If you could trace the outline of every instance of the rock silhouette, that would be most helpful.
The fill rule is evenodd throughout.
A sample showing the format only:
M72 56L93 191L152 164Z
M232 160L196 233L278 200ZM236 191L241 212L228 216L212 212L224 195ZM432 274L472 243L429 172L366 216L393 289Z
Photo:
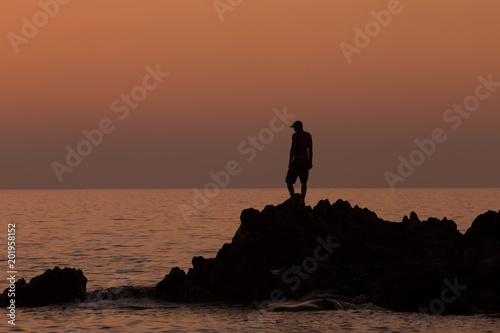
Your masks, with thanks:
M49 269L41 275L35 277L28 283L23 279L19 279L15 284L15 307L34 307L65 302L70 302L76 300L84 300L86 296L86 286L87 280L82 271L70 268L61 269L56 266L53 270ZM0 297L0 306L5 307L9 304L11 299L8 295L9 287L3 293Z
M422 222L414 211L401 222L383 221L373 212L340 200L332 204L327 200L322 200L313 208L288 200L277 206L268 205L261 211L252 208L241 211L241 223L231 242L223 245L214 258L193 257L191 268L186 272L175 266L153 289L129 286L85 293L86 279L80 270L54 268L32 279L28 285L22 278L16 284L16 307L44 305L86 299L113 299L123 297L153 297L160 300L185 303L202 302L234 302L252 304L262 307L277 301L274 308L290 311L285 300L301 300L320 291L326 300L306 304L298 310L341 309L344 303L335 300L361 299L394 311L400 311L463 315L500 312L500 212L490 211L477 217L465 234L461 234L453 220L430 218ZM0 306L7 306L7 288L0 297Z
M349 202L340 200L331 205L328 200L322 200L313 208L292 203L288 200L277 206L266 206L264 210L246 209L241 214L241 224L230 244L225 244L214 258L193 257L193 266L187 273L175 267L155 288L155 298L177 302L207 302L220 301L261 303L289 299L300 299L313 291L325 291L333 296L364 296L367 301L391 310L465 315L469 314L500 311L500 259L500 212L491 211L477 217L465 235L461 234L452 220L431 218L421 222L414 211L400 223L385 221L369 210L351 206Z

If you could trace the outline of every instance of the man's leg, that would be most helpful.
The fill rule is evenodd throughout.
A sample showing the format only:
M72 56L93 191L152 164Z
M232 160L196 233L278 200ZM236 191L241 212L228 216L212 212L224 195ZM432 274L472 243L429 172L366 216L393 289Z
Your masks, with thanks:
M304 164L307 163L309 162L305 161L301 166L301 169L299 175L301 183L301 188L302 200L305 205L305 199L307 191L307 183L309 175L309 170L308 165Z
M287 184L288 192L289 190L290 197L293 197L294 193L294 183L295 183L298 176L298 173L295 164L292 163L289 167L285 180Z

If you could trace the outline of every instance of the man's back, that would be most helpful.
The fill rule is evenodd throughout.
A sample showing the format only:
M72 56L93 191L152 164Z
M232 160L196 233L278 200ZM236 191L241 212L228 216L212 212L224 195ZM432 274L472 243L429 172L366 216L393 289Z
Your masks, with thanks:
M309 150L312 146L312 137L310 133L304 131L300 132L292 134L292 147L294 159L309 159Z

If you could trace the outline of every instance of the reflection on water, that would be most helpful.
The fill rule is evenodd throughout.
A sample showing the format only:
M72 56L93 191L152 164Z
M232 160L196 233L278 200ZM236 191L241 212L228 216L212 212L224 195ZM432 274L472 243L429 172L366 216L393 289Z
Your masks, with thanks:
M274 312L260 311L248 306L178 305L142 300L120 300L81 304L64 308L58 307L46 307L38 309L21 310L19 328L29 332L96 332L100 331L113 332L272 332L437 332L445 333L458 332L495 332L500 323L500 318L480 316L468 317L452 316L444 317L421 314L394 313L373 307L347 310L306 312Z
M241 210L252 207L262 210L267 204L279 204L287 198L287 189L224 189L197 215L191 216L189 222L184 219L179 209L178 204L193 205L193 190L70 190L0 191L3 221L16 223L19 277L31 278L54 266L81 268L88 279L88 290L126 285L153 286L173 267L190 268L192 256L213 257L224 242L230 242L239 224ZM70 306L21 310L18 320L24 330L41 332L58 331L70 322L72 331L103 330L114 332L133 331L184 331L189 332L232 331L242 323L249 323L248 316L254 310L247 308L203 306L178 306L159 304L147 299L142 302L121 300L96 302ZM384 220L399 221L414 210L422 220L431 217L454 219L463 233L478 214L491 210L499 211L500 189L399 189L394 193L387 189L309 189L307 203L314 206L319 200L327 198L332 202L340 198L374 211ZM299 331L306 326L312 331L350 331L381 332L401 331L418 332L418 328L412 328L406 315L389 313L375 308L343 311L300 314L272 313L263 319L262 327L253 331ZM432 316L424 320L433 323L424 331L457 332L469 332L476 323L480 329L487 327L488 319L497 322L495 318L446 318L445 324ZM0 286L3 290L8 283L1 281Z

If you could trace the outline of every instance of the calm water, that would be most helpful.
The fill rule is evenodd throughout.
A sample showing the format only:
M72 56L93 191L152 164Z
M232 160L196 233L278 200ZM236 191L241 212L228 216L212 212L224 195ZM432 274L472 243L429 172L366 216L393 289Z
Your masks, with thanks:
M251 207L261 210L268 204L279 204L287 198L286 189L222 189L218 196L210 200L208 206L186 221L179 209L180 204L193 205L194 194L192 190L58 190L0 191L3 226L0 243L5 245L7 223L16 223L18 277L29 279L55 266L81 268L89 281L87 286L89 290L127 285L150 286L158 282L173 267L190 268L192 256L213 257L224 242L229 242L238 227L241 210ZM28 332L80 332L98 331L121 332L233 332L237 330L254 332L328 332L498 332L500 325L500 319L493 317L440 317L415 314L395 314L367 305L344 311L293 313L260 312L251 307L234 307L207 305L180 305L144 300L121 299L114 301L97 301L74 305L18 310L16 330ZM500 209L500 189L399 189L394 193L386 189L309 189L307 204L313 205L326 198L333 202L340 198L374 211L384 220L399 221L413 210L423 219L430 217L447 217L455 221L462 233L468 228L476 216L487 211ZM8 331L7 321L4 315L0 325L0 331ZM2 290L8 285L2 277L0 286ZM6 262L6 250L2 256Z

